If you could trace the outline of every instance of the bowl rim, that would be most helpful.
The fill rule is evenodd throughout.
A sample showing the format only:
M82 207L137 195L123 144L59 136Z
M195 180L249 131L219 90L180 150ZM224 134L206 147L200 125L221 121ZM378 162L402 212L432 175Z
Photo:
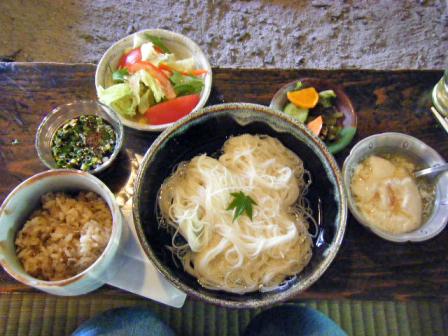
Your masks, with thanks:
M180 120L161 134L148 149L140 165L134 185L133 203L132 208L135 227L138 239L146 255L167 280L176 287L191 296L209 303L231 308L257 308L283 301L305 290L317 281L328 268L333 261L342 243L347 223L347 200L343 184L342 175L334 158L329 152L324 143L316 137L303 125L290 116L262 105L247 103L228 103L210 106ZM273 292L271 297L246 301L235 301L219 298L212 298L205 294L200 293L172 276L158 259L146 239L139 213L140 202L138 197L141 193L142 179L148 164L157 152L172 135L190 123L212 114L233 110L241 110L250 109L274 118L279 118L302 131L307 138L319 149L329 165L332 174L336 182L336 192L339 196L340 201L338 209L339 225L325 258L313 274L303 282L296 284L283 292Z
M446 215L440 214L441 210L431 215L428 219L420 228L433 219L434 216L440 215L443 220L438 229L429 234L413 238L408 236L417 230L400 234L392 234L379 229L372 225L362 216L354 202L351 191L349 178L351 177L349 171L349 164L358 150L360 150L364 144L376 139L389 136L408 141L423 147L426 151L430 152L433 157L438 159L441 163L445 161L441 155L434 149L422 141L410 135L397 132L385 132L369 136L359 141L351 150L349 154L344 161L342 168L342 174L347 197L348 204L351 214L356 218L357 222L371 231L379 237L390 242L399 243L413 242L413 243L426 241L436 236L444 230L448 223L448 214ZM354 161L355 164L359 164L361 161ZM440 206L448 206L448 204L440 204ZM390 147L395 147L394 145L390 145ZM370 154L367 153L365 158ZM439 176L447 175L448 173Z
M48 168L62 170L44 158L41 152L41 148L44 146L40 139L40 135L44 132L44 128L52 117L60 112L64 108L75 106L79 104L95 104L102 108L113 120L117 122L117 127L112 126L116 135L116 141L114 151L107 161L93 169L94 170L84 171L90 174L99 174L107 169L117 157L123 146L124 138L124 130L122 122L116 113L106 105L96 100L77 100L67 103L59 105L53 109L43 118L38 127L35 136L35 148L41 162ZM65 168L68 170L79 170L77 169ZM81 114L84 115L91 115L89 114ZM71 120L69 118L65 121Z
M103 190L110 202L111 207L103 196L99 195L106 203L108 208L111 212L112 218L112 229L110 238L117 234L121 235L123 231L123 221L120 210L113 193L102 181L95 176L84 171L67 169L51 169L36 174L23 181L10 192L0 207L0 218L7 212L6 208L11 199L15 197L17 193L39 181L42 180L59 176L78 176L87 180L89 184L95 184ZM102 252L92 264L81 272L71 277L64 279L52 281L39 279L32 276L25 272L27 277L15 272L8 261L4 257L0 258L0 264L9 275L18 281L26 285L40 289L45 289L58 288L70 285L81 280L106 257L115 246L113 239L109 239L108 243ZM44 194L36 191L36 194Z
M204 79L204 87L200 95L200 100L194 109L189 114L193 113L204 107L207 102L211 92L213 74L212 73L212 69L208 59L198 44L188 37L182 34L172 31L158 28L154 29L143 29L128 35L113 43L102 56L97 65L95 73L95 89L98 98L98 86L100 86L100 78L103 74L100 70L109 57L115 50L122 49L120 45L132 39L135 35L147 33L157 34L160 37L177 41L185 45L190 49L194 49L204 61L207 73ZM146 132L161 132L175 123L176 122L158 125L144 125L129 120L116 113L124 126L137 131Z
M327 79L323 79L316 77L302 77L295 80L289 82L280 87L274 94L270 102L269 107L276 110L281 111L283 114L283 109L279 107L278 101L284 98L287 92L291 90L296 84L298 81L305 82L317 82L322 83L322 85L338 92L337 96L341 96L345 99L347 107L350 112L349 114L352 119L352 124L348 128L354 129L353 133L343 142L339 141L326 145L332 154L337 154L349 145L352 141L354 137L357 130L358 124L358 117L353 105L352 101L341 84L335 83L334 81ZM345 112L344 115L348 115Z

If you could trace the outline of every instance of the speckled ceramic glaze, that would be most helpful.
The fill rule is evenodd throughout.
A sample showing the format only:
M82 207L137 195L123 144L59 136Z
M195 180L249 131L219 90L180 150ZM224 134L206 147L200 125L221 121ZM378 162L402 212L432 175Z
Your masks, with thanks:
M51 294L67 296L80 295L92 291L101 286L118 271L118 267L112 267L114 259L121 245L125 238L124 234L122 216L118 206L112 193L103 182L89 173L73 170L50 170L35 175L24 181L10 193L0 208L0 263L7 272L18 281ZM14 242L17 232L23 225L32 213L39 205L41 196L48 192L62 191L69 192L77 192L82 190L92 191L101 196L107 204L112 214L112 230L109 242L103 252L94 263L82 272L70 278L56 281L47 281L36 279L26 273L16 255Z
M418 229L414 231L402 234L392 234L380 230L366 220L357 207L352 195L350 187L353 174L357 165L371 155L398 154L406 156L412 159L424 168L445 164L445 160L433 149L421 141L411 136L404 134L391 132L374 135L366 138L356 144L352 149L343 166L343 177L348 197L348 204L351 212L358 221L360 223L382 238L394 242L417 242L427 240L439 234L445 227L448 221L448 172L435 176L426 177L435 185L435 200L432 213L426 222Z
M98 64L95 75L95 87L101 86L107 88L113 84L112 77L112 71L116 69L119 61L125 50L132 49L134 35L140 35L149 34L155 36L160 37L168 48L176 55L177 59L182 59L192 57L195 59L198 69L203 69L207 70L204 80L204 87L201 93L199 102L192 112L196 111L202 108L206 103L210 94L212 81L212 70L207 58L198 45L186 36L171 31L160 29L145 29L137 32L118 41L111 46L101 58ZM173 123L158 125L144 125L125 118L119 115L122 122L125 126L142 131L152 131L159 132L165 129Z
M347 205L340 172L336 163L324 144L310 133L304 126L287 115L259 105L239 103L212 106L202 110L178 122L161 134L148 150L141 165L136 181L133 202L133 212L136 230L140 241L146 253L163 275L176 286L190 295L214 304L237 308L260 307L284 300L303 291L315 282L326 270L334 258L342 241L346 225ZM163 230L159 229L155 211L157 204L157 194L161 185L179 162L190 159L199 154L205 153L210 154L216 153L230 136L236 136L244 133L267 135L277 138L287 147L301 157L306 169L310 171L313 181L307 196L316 215L318 198L322 199L323 221L320 230L322 239L315 242L312 259L304 271L280 288L270 292L257 292L241 295L209 290L200 286L196 279L185 272L174 264L171 254L165 247L171 244L171 236Z
M306 85L314 87L317 91L332 90L334 91L337 97L335 103L337 110L344 114L343 127L340 134L340 138L338 141L329 143L326 144L330 153L335 154L342 150L352 141L357 129L357 117L350 99L344 91L342 87L330 81L316 78L302 78L286 84L275 93L270 103L270 107L283 113L283 111L288 102L287 96L287 92L294 90L298 81L300 81Z

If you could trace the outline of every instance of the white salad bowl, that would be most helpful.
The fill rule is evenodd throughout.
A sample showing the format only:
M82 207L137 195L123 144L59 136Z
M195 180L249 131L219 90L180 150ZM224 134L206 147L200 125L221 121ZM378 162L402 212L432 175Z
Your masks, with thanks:
M113 44L105 53L100 60L97 67L95 75L95 85L98 95L98 87L107 88L113 84L112 76L112 72L116 69L120 59L127 49L131 49L133 45L134 36L148 34L161 38L168 48L175 54L178 59L182 59L192 57L195 59L197 68L206 70L207 72L204 78L204 87L200 95L200 101L190 114L202 108L206 103L210 94L212 82L212 70L207 58L203 52L197 44L187 37L181 34L166 30L160 29L146 29L127 36ZM117 113L125 126L142 131L149 131L160 132L174 123L170 123L159 125L145 125L125 118Z
M421 227L414 231L401 234L393 234L380 230L366 219L359 210L353 197L351 190L351 182L354 171L358 164L371 155L380 154L400 154L412 158L420 165L424 168L445 164L445 160L432 148L421 141L411 136L399 133L390 132L370 136L357 143L352 149L349 155L344 162L342 171L344 184L348 198L348 204L351 212L358 222L369 229L381 238L394 242L418 242L427 240L434 237L444 229L448 221L448 173L444 173L437 176L430 177L430 183L434 185L434 190L435 194L432 212L427 220L423 223Z

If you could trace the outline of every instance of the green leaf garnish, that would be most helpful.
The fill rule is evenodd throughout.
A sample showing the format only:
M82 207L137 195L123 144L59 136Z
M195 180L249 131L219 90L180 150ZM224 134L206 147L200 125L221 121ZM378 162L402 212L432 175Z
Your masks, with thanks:
M145 34L145 37L149 40L156 46L160 48L164 53L171 53L169 49L167 48L159 37L147 34Z
M122 82L124 82L124 77L129 75L129 73L127 69L126 68L122 68L117 70L112 73L112 77L113 81Z
M234 213L233 220L234 221L244 213L252 220L253 212L253 205L257 205L256 203L250 196L246 195L241 191L239 192L231 193L231 194L234 198L227 208L226 210L230 210L234 209Z
M300 81L299 80L296 84L295 90L298 90L304 88L304 84Z
M204 87L204 83L203 79L192 76L183 75L175 70L170 78L177 96L187 95L189 94L200 93Z

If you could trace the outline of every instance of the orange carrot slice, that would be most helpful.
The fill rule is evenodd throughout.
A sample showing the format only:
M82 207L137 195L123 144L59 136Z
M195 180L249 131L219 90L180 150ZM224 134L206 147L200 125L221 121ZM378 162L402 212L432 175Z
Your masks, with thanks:
M191 69L190 74L194 76L199 76L207 73L208 71L204 69L194 69L196 70L192 70Z
M169 71L171 73L170 77L171 76L173 71L176 71L180 73L185 76L199 76L207 73L208 71L204 69L195 69L187 72L181 71L165 63L161 63L160 65L159 63L159 68L163 70Z
M307 124L307 126L310 130L311 132L317 136L320 134L323 124L323 117L321 116L319 116Z
M319 95L315 88L314 87L310 87L308 88L307 88L295 91L291 91L287 93L287 96L288 100L297 106L301 108L310 109L315 107L319 99Z

